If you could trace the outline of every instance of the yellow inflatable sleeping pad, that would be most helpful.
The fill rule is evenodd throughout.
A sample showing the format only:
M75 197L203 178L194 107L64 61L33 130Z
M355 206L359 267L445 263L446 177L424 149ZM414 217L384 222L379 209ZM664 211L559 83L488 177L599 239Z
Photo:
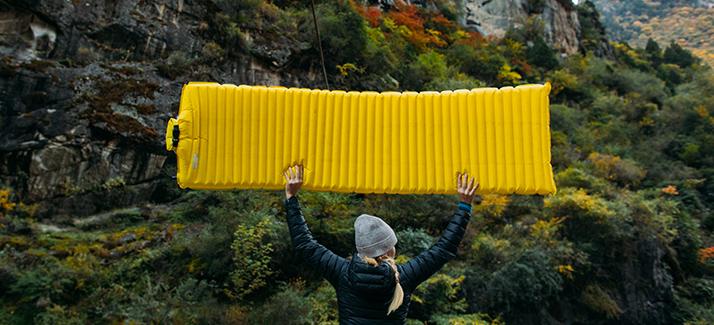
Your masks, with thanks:
M285 187L283 172L289 165L302 164L305 169L303 188L314 191L416 194L436 193L455 194L457 173L470 173L481 184L477 193L551 194L556 192L550 160L549 100L550 84L437 92L347 92L275 87L222 85L214 83L190 83L183 88L178 119L171 119L167 131L167 149L176 151L178 159L178 184L183 188L217 190L259 188L278 190Z

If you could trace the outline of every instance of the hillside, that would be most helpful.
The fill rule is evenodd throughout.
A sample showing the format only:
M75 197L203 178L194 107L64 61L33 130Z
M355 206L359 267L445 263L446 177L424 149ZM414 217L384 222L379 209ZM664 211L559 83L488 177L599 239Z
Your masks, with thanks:
M196 191L176 186L176 156L162 147L166 120L177 115L181 88L187 81L325 88L311 10L303 1L219 0L26 1L0 0L0 146L0 324L338 324L338 309L334 288L296 254L286 225L283 190ZM486 194L478 198L457 256L413 292L408 325L506 325L622 324L627 325L714 324L714 127L714 74L708 66L696 65L692 53L675 44L650 42L643 48L608 42L597 9L587 2L571 8L568 0L497 0L471 4L488 9L472 14L473 23L460 21L469 12L449 1L415 3L336 0L315 2L328 79L333 90L418 91L510 86L550 82L551 160L558 192L550 196ZM299 196L310 231L320 243L344 258L355 253L354 220L364 213L382 217L397 232L397 263L407 262L437 242L458 204L457 196L315 193L300 191ZM484 37L474 25L502 32ZM521 4L514 16L506 16L510 3ZM566 15L553 14L559 4ZM570 48L582 43L582 52ZM484 26L491 20L502 25Z
M683 1L679 0L659 1L645 1L641 0L627 1L595 0L594 2L599 10L603 13L603 21L613 41L626 41L632 46L646 47L647 41L651 38L661 44L669 44L674 41L684 48L690 51L709 65L714 65L714 3L710 1Z

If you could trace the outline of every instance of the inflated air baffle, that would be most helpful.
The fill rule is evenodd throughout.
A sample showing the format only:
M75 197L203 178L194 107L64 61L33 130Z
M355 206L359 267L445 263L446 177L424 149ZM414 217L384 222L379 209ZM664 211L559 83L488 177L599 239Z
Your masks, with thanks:
M285 187L283 172L289 165L302 164L305 169L303 188L314 191L417 194L434 193L455 194L457 173L470 173L481 183L478 193L552 194L556 191L550 160L549 99L550 84L437 92L352 92L273 87L222 85L214 83L190 83L183 88L178 119L171 119L167 131L167 149L176 151L178 158L178 184L184 188L217 190L259 188L278 190Z

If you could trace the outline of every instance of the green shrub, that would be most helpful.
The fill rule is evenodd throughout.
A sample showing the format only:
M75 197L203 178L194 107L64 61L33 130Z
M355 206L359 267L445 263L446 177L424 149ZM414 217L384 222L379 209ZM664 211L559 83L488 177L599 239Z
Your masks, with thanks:
M600 176L612 181L616 182L622 186L637 186L644 178L646 174L646 171L640 167L636 166L634 162L621 159L620 157L596 153L592 153L588 159L593 163Z
M556 183L559 188L566 187L571 187L577 189L585 189L592 193L602 193L608 186L607 182L601 178L596 177L592 175L585 170L574 166L570 166L565 170L555 175L555 179Z
M431 234L440 234L444 229L453 215L458 204L458 198L455 196L439 195L398 195L372 194L365 197L364 213L375 215L381 218L397 231L408 228L422 228Z
M176 247L182 247L181 251L185 249L187 254L198 260L192 264L201 266L203 276L221 283L233 270L233 259L234 253L231 249L235 233L239 226L243 224L247 227L252 227L275 213L271 203L277 195L270 196L269 192L257 190L236 190L232 191L192 191L183 196L179 201L171 221L186 224L198 222L205 222L198 232L182 235L178 238ZM284 224L270 222L266 227L266 234L270 239L285 238L287 231Z
M515 249L512 248L513 245L509 239L500 238L503 236L495 236L485 232L480 232L474 239L469 251L470 260L477 265L481 265L494 266L505 263L510 260L512 254Z
M82 325L87 323L86 315L80 314L73 310L69 309L69 310L62 306L58 305L54 305L45 309L45 311L37 315L35 319L35 324L42 325Z
M57 303L61 303L73 292L76 285L76 279L69 268L53 261L48 261L45 263L37 263L32 269L24 270L20 270L15 276L17 281L10 286L9 293L23 298L20 300L21 304L17 312L25 318L32 319L35 315L43 310L42 305L50 301Z
M319 242L327 247L340 256L348 256L355 252L354 239L354 220L359 214L367 212L358 211L359 201L355 200L352 194L306 192L300 194L303 212L312 233Z
M214 42L209 42L211 43L207 43L203 46L202 53L204 61L211 63L218 63L222 62L225 58L226 51L218 44Z
M485 314L473 314L459 315L452 314L448 315L434 315L430 318L430 322L436 325L491 325L502 324L497 320L493 320Z
M596 98L589 113L590 118L598 122L605 124L615 119L628 109L628 103L620 97L613 94L608 94Z
M533 46L526 48L525 55L529 64L546 69L547 70L552 70L559 66L559 62L554 51L549 47L542 36L537 36L534 41Z
M412 296L412 301L409 312L410 317L427 320L433 315L438 314L451 314L457 312L464 312L467 306L465 299L459 299L460 286L464 279L464 275L456 279L444 274L435 274L417 287Z
M309 297L312 303L312 308L310 312L311 318L313 322L322 325L337 325L338 321L338 314L336 294L334 287L330 283L324 280L319 287L309 295Z
M551 84L552 87L551 96L559 102L563 102L566 100L573 100L577 101L583 97L584 90L581 85L577 75L571 73L570 69L566 68L553 71L548 78L548 80Z
M231 274L232 288L226 291L227 295L236 300L241 300L244 296L256 291L266 284L266 279L272 275L274 271L270 269L269 265L271 258L270 254L273 250L271 243L264 243L264 237L267 232L266 227L268 220L266 219L248 228L245 224L240 225L235 233L235 239L230 247L234 252L233 262L236 268Z
M234 17L238 17L239 22L247 22L255 19L259 17L260 8L264 5L264 2L260 0L218 0L217 5L229 16Z
M501 310L507 312L517 310L531 310L547 306L556 299L563 289L563 279L551 264L552 259L548 254L540 250L525 250L518 258L510 261L497 271L493 273L488 281L486 291L482 299L492 310Z
M256 309L249 314L249 318L252 324L263 324L267 325L278 324L310 324L310 313L312 309L312 301L304 295L304 282L296 282L286 286L284 290L279 292L274 295L262 306Z
M461 74L457 74L455 77L439 78L434 79L428 83L424 86L425 90L436 91L454 90L465 89L469 90L483 86L482 82L469 76Z
M624 313L617 304L598 285L587 285L581 294L583 303L589 308L594 311L603 314L608 318L617 318Z
M396 233L398 240L398 253L413 258L430 248L436 241L433 237L431 237L424 229L417 229L407 228Z
M361 65L365 58L365 52L368 40L365 20L358 14L348 1L341 0L334 2L327 2L317 5L318 26L322 42L322 46L325 56L325 64L328 70L336 71L335 66L350 63ZM306 19L300 29L304 34L315 50L318 47L314 24L311 19Z
M430 51L419 55L414 62L409 65L404 75L403 87L407 90L413 91L434 90L432 89L424 89L425 86L434 80L445 79L448 71L446 61L444 56L434 51Z
M217 302L213 296L218 288L212 283L191 278L187 278L174 287L154 278L146 273L133 287L127 288L119 284L112 284L107 288L100 289L92 297L92 307L97 315L106 322L138 323L153 324L172 323L193 324L214 323L218 321L218 311L215 306Z
M506 58L502 55L502 51L498 47L487 45L481 46L477 48L472 47L466 44L458 43L446 50L445 59L448 65L457 68L459 72L464 73L475 79L483 81L487 85L494 86L498 79L499 72L507 62Z
M552 130L561 131L569 138L573 138L577 135L577 131L581 126L587 113L564 105L553 104L555 105L550 105L550 126Z
M714 292L712 289L714 286L713 281L709 278L702 278L700 279L692 279L691 283L679 285L675 289L673 314L673 318L677 321L686 324L698 325L710 324L714 322Z
M605 245L615 245L614 239L620 239L632 231L631 226L626 224L624 219L619 217L615 211L606 200L596 195L588 195L583 189L577 190L570 188L562 188L554 195L543 200L547 215L552 218L565 218L564 225L564 234L567 239L577 243L597 243Z

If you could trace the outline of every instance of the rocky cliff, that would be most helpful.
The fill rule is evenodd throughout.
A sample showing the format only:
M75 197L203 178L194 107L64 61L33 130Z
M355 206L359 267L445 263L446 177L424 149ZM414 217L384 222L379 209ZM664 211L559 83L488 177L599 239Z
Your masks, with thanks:
M200 57L210 16L217 8L212 1L191 0L125 1L15 1L1 0L0 5L0 52L3 57L0 70L0 181L14 188L22 201L40 203L37 212L40 217L63 215L85 215L162 196L156 189L161 180L170 182L167 159L162 140L166 121L178 113L178 100L182 85L191 80L216 80L222 82L277 85L282 84L295 85L294 76L281 77L264 63L284 60L291 52L271 52L271 46L256 46L256 53L221 67L193 66L174 76L170 71L160 71L161 63L173 54L175 59L162 67Z
M529 0L505 0L501 1L487 0L467 0L465 4L466 12L462 22L466 26L472 27L487 36L503 37L506 31L512 26L521 27L532 17L545 23L544 37L554 50L566 54L572 54L578 52L581 46L580 37L581 30L578 15L573 4L570 0L544 0L539 1Z

